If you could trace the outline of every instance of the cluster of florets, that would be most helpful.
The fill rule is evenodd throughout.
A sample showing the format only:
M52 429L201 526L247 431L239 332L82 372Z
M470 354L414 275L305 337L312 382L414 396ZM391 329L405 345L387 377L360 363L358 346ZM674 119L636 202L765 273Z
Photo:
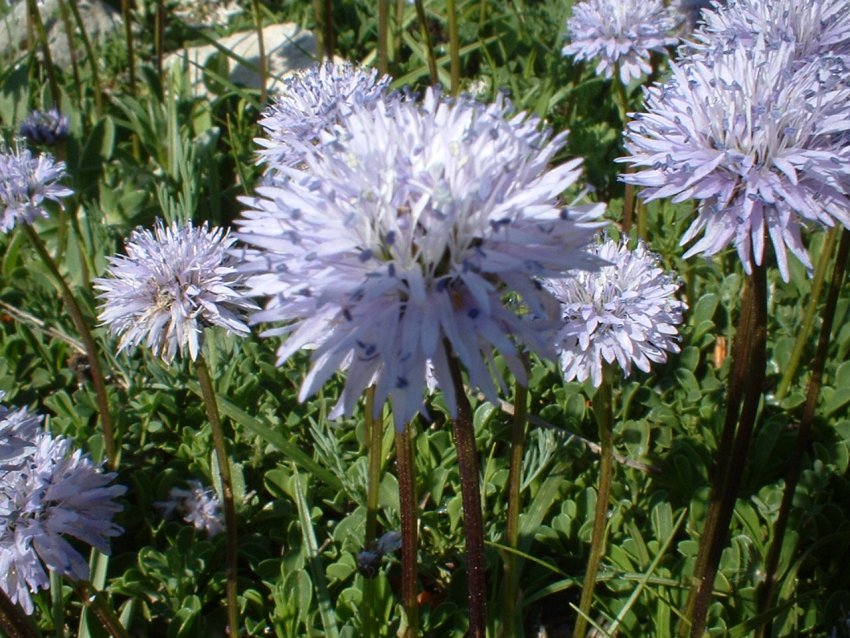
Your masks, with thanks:
M184 521L191 524L199 531L205 531L208 536L212 537L224 531L224 523L221 511L221 502L214 490L206 487L198 480L189 480L187 489L173 487L169 492L169 500L158 504L164 516L168 517L176 512L182 515Z
M46 111L33 111L27 119L21 125L19 134L32 144L53 145L63 140L68 136L69 128L68 118L60 113L56 108Z
M811 265L800 233L805 224L850 226L850 147L846 144L850 130L850 90L841 56L827 54L846 45L848 31L820 21L824 15L846 25L847 6L828 0L813 2L748 0L736 2L713 17L708 15L686 60L671 63L672 79L647 91L645 113L634 115L625 135L628 157L622 158L638 170L623 176L624 181L645 187L641 193L646 200L670 197L675 201L699 200L698 216L681 240L683 244L703 235L686 253L713 255L731 244L735 247L747 272L764 261L765 244L771 242L782 277L788 279L787 249L810 269ZM811 5L803 18L793 12L802 4ZM762 24L774 26L759 33L752 31Z
M46 207L47 201L61 202L62 198L69 196L74 192L58 183L65 175L65 167L63 162L55 162L52 156L44 153L35 158L28 149L18 147L14 150L0 148L0 207L2 214L0 221L0 230L7 233L19 223L32 224L35 220L49 216Z
M0 406L0 509L0 587L29 614L33 611L31 593L49 587L48 570L76 580L88 579L88 563L67 539L72 538L109 554L108 538L120 534L122 530L111 520L122 508L114 499L125 492L125 486L110 484L117 475L104 472L79 450L74 450L69 439L52 436L40 429L41 418L22 410L13 410Z

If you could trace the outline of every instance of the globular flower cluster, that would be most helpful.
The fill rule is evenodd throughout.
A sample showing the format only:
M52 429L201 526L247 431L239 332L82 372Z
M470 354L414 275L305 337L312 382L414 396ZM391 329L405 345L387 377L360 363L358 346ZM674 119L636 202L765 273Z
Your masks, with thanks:
M189 480L187 489L173 487L169 493L169 501L158 504L165 517L171 516L175 511L183 515L183 520L201 531L205 531L210 538L225 530L221 510L221 503L214 490L205 487L199 480Z
M397 95L389 91L390 76L378 76L377 70L368 70L346 63L338 64L327 62L285 80L281 95L276 98L259 123L265 129L266 137L254 139L262 148L259 152L261 162L265 163L273 174L280 164L291 166L299 164L312 145L319 141L321 134L346 119L354 107L369 108L380 102L391 102L398 99Z
M678 39L670 35L677 23L674 12L660 0L586 0L574 5L573 14L567 21L567 43L562 50L563 55L574 57L576 61L597 60L595 74L609 79L618 71L620 80L624 85L651 73L650 52L666 53L666 47L675 45Z
M232 333L246 335L250 330L243 320L243 313L256 307L245 295L242 275L237 268L240 260L230 252L235 238L220 229L174 224L167 227L159 221L153 231L139 228L133 231L125 246L126 254L111 257L106 277L93 280L102 302L99 317L113 335L121 335L119 351L144 344L165 361L170 363L177 353L195 360L200 350L204 329L211 326L219 326Z
M17 440L17 453L13 461L4 463L0 469L0 585L13 602L19 603L28 614L33 612L31 593L49 587L49 570L76 580L87 579L89 574L87 560L66 540L70 537L109 554L108 538L121 534L122 529L112 522L112 517L123 508L114 499L124 493L126 488L120 485L110 485L116 475L104 472L79 450L73 450L71 441L37 430L40 419L23 410L13 411L3 408L4 413L0 421L0 438L10 436Z
M648 200L670 197L675 203L693 198L699 201L698 215L682 239L683 245L702 235L684 256L716 254L730 244L735 247L747 272L763 262L766 242L772 243L782 278L789 279L786 249L811 268L800 230L810 221L826 227L839 223L850 228L850 148L846 142L850 124L850 92L847 81L827 80L832 73L829 60L801 58L798 44L785 38L771 39L760 36L751 42L711 50L678 63L671 63L672 77L667 83L649 89L646 96L646 113L636 114L628 125L625 145L630 156L621 159L639 170L621 177L624 181L645 187L641 194Z
M626 243L609 239L596 245L596 254L610 264L594 272L577 272L568 277L547 280L546 285L560 302L562 324L555 337L564 378L568 381L590 379L596 388L602 383L604 365L617 363L627 377L631 372L632 364L648 373L651 363L664 363L668 352L679 352L677 326L682 322L686 304L674 297L681 283L661 270L658 256L650 252L642 242L632 251Z
M346 370L347 380L337 411L350 415L357 398L370 383L376 386L376 410L390 398L397 427L402 427L422 409L427 375L431 370L452 414L457 410L450 360L455 357L467 371L470 383L495 402L500 378L493 359L497 351L520 381L525 377L518 355L521 346L553 357L545 329L554 317L552 296L540 286L539 279L571 269L597 267L599 260L584 249L599 225L588 220L602 212L603 205L565 210L556 198L579 178L580 162L574 159L549 170L548 165L565 141L564 134L551 139L534 118L511 114L505 99L486 106L465 98L452 102L429 90L420 105L407 101L367 108L357 106L305 161L305 168L286 168L287 188L260 187L240 222L239 238L259 251L249 283L255 295L268 297L266 309L253 315L253 321L284 324L266 331L265 335L289 335L277 353L281 363L303 348L312 350L312 367L300 391L301 400L316 391L336 370ZM510 305L503 296L508 289L517 295Z
M65 166L63 162L55 162L52 156L45 154L34 157L28 149L16 147L15 151L0 148L0 207L2 214L0 221L0 229L6 234L20 222L30 224L39 218L46 218L48 214L45 205L48 200L58 202L74 192L58 182L65 176Z
M20 130L21 135L32 144L53 145L67 137L69 129L68 118L60 113L56 108L48 111L33 111L29 117L22 123Z

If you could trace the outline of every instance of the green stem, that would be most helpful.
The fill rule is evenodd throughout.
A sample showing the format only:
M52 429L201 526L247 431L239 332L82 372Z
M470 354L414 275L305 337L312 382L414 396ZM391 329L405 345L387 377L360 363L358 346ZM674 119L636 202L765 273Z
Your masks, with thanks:
M85 28L85 24L80 13L78 5L78 0L69 0L71 10L77 25L78 32L82 39L91 70L95 93L95 101L96 111L98 116L102 115L103 111L102 97L103 93L98 68L98 59L95 55L92 45Z
M129 91L131 96L136 97L136 83L135 60L135 56L129 0L121 0L120 5L122 18L124 25L125 36L128 58L129 84Z
M449 363L457 404L457 415L453 422L453 432L457 454L466 542L469 616L469 638L486 638L486 574L485 570L483 521L480 492L480 481L472 411L471 406L465 392L460 367L454 355L449 354ZM452 353L447 344L446 350Z
M74 583L77 593L86 608L91 610L98 619L105 630L114 638L129 638L129 634L122 624L120 620L108 604L103 599L102 593L94 589L91 584L85 581L79 581Z
M412 445L411 427L409 423L402 431L396 429L395 440L401 522L402 546L402 604L407 617L407 624L402 638L416 638L418 633L417 574L418 521L416 497L415 474Z
M389 74L388 52L389 40L389 0L378 0L378 69L380 74Z
M95 392L102 426L105 451L108 465L112 469L117 468L118 460L112 421L104 374L98 356L98 350L82 311L68 285L59 271L58 267L38 235L30 224L23 224L23 228L26 235L41 259L50 272L61 292L66 307L77 330L80 334L89 364L92 382Z
M228 629L229 636L234 637L238 636L240 631L237 592L238 546L236 512L233 493L229 458L227 453L223 428L220 417L214 388L206 361L201 354L195 362L196 370L208 419L210 423L214 447L217 458L222 489L226 536L226 560L225 564Z
M447 12L449 36L450 60L450 73L451 81L450 92L452 96L457 96L460 89L460 58L459 53L460 49L458 28L456 10L456 4L455 0L447 0Z
M584 638L586 631L600 564L605 552L607 537L607 518L613 473L613 407L612 403L613 374L610 365L605 365L603 372L603 380L593 399L593 411L597 422L601 451L600 472L590 550L587 568L580 598L579 611L573 633L574 638Z
M775 400L780 403L786 396L795 377L812 330L818 304L826 276L826 271L834 249L838 232L838 228L834 227L826 232L815 272L813 277L810 297L790 358L779 383L775 395Z
M364 410L364 419L366 428L368 459L368 477L367 484L365 538L364 547L368 547L377 538L379 497L382 463L382 452L383 424L382 420L374 418L374 402L375 388L373 384L367 389ZM375 579L369 578L365 580L364 597L364 621L363 632L364 638L377 638L379 634L377 613L375 613L376 597Z
M253 10L255 21L255 27L257 32L259 51L259 65L260 87L261 91L260 100L260 104L265 104L267 97L268 74L267 69L267 62L263 34L263 27L261 9L259 0L253 0Z
M690 621L680 624L679 635L690 635L694 638L701 638L705 629L705 624L721 553L724 546L743 475L747 455L760 403L765 372L766 356L767 291L765 266L755 266L751 275L747 278L733 351L733 362L727 397L727 410L717 454L718 467L713 481L709 507L694 569L693 584L686 608L686 617Z
M50 49L46 32L38 7L37 0L27 0L27 6L29 14L38 36L44 57L44 65L47 73L54 104L58 109L60 103L61 96Z
M74 79L75 93L77 98L78 106L81 107L83 90L79 72L79 68L76 50L73 37L74 31L71 24L70 15L65 0L58 0L58 6L66 35L70 59L72 67L72 74Z
M154 50L157 75L161 84L165 85L163 74L164 44L165 24L166 16L163 4L163 0L156 0L154 22Z
M525 435L527 420L527 402L528 390L517 381L515 389L515 408L512 425L511 453L508 480L508 504L506 538L507 546L517 550L519 538L519 517L521 506L521 495L520 491L522 463L525 449ZM518 560L515 552L506 552L504 558L504 579L501 635L507 638L518 635L516 607L518 595Z
M40 634L29 618L20 607L14 604L2 588L0 588L0 630L9 638L39 638Z
M420 32L427 51L427 58L429 70L430 82L432 86L437 86L439 79L436 58L431 38L426 15L424 8L423 0L416 0L414 1L418 21L420 26Z
M843 229L822 317L822 323L815 356L811 365L811 375L808 382L806 402L798 431L797 440L787 466L783 496L765 563L765 578L760 588L757 615L766 614L771 605L776 584L776 575L786 530L796 490L803 467L803 459L808 447L824 370L828 352L837 303L847 267L848 255L850 251L850 231ZM763 638L767 633L769 622L757 629L756 638Z

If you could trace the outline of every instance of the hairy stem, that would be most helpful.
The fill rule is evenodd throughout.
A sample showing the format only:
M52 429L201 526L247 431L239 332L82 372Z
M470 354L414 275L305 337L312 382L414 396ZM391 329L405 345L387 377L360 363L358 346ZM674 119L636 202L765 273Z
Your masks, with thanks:
M613 376L611 367L606 364L603 374L603 380L593 399L593 410L597 423L601 449L600 472L595 512L588 563L580 599L579 611L573 633L574 638L583 638L587 630L587 618L590 613L600 563L605 552L607 536L607 518L613 473L613 417L612 396Z
M14 604L2 588L0 588L0 629L9 638L39 638L40 634L29 618L20 607Z
M757 616L767 612L771 605L776 584L777 570L789 517L795 493L803 467L803 460L808 447L830 341L830 337L835 316L837 303L847 267L848 255L850 251L850 231L844 229L842 234L822 316L822 323L815 356L811 364L811 373L808 383L806 401L797 436L797 441L787 465L783 496L765 563L765 578L760 588ZM767 634L769 623L760 626L756 634L757 638L761 638Z
M253 0L253 10L258 41L260 87L261 91L260 96L260 103L265 104L267 97L268 76L267 63L263 33L263 26L261 10L259 0Z
M89 366L99 411L104 442L104 447L108 464L111 469L117 468L118 460L113 427L104 374L98 355L98 350L82 311L68 285L65 281L52 257L36 232L29 224L22 224L23 228L30 242L51 274L62 295L65 305L77 330L81 336Z
M486 576L485 572L483 520L481 505L479 472L472 411L471 406L465 392L460 368L455 356L449 355L449 362L457 404L457 415L453 422L453 432L457 453L463 511L464 529L466 540L469 615L470 623L469 638L486 638Z
M457 96L460 89L460 57L459 52L460 48L457 18L456 4L455 0L447 0L447 12L449 36L450 62L450 75L451 79L450 92L452 96Z
M379 492L381 479L383 424L381 419L374 418L374 404L375 388L373 384L367 389L364 410L364 418L366 429L368 461L368 473L366 503L366 515L364 547L369 547L370 543L374 542L377 536ZM375 613L375 581L371 577L365 580L364 597L364 615L363 633L365 638L378 638L378 619Z
M129 638L129 634L122 624L119 618L108 604L103 599L102 594L94 589L91 584L85 581L79 581L74 583L77 593L86 608L91 610L98 619L105 630L114 638Z
M420 27L420 31L426 48L430 80L431 86L437 86L439 79L436 58L431 38L426 15L424 8L423 0L415 0L415 6L417 17Z
M44 58L44 64L51 90L54 105L58 108L60 103L61 96L59 87L44 25L38 7L37 0L27 0L27 8L33 24L36 30Z
M418 518L416 496L415 473L412 444L411 427L408 423L401 432L396 428L395 442L401 521L402 547L402 604L407 616L407 624L403 638L416 638L418 634L417 577Z
M204 358L201 354L195 362L196 370L208 419L210 423L222 489L226 536L226 558L225 562L228 632L231 638L238 636L240 631L237 592L238 546L236 512L233 493L229 459L227 453L224 434L215 393L208 366Z
M378 0L378 69L380 74L389 74L389 0Z

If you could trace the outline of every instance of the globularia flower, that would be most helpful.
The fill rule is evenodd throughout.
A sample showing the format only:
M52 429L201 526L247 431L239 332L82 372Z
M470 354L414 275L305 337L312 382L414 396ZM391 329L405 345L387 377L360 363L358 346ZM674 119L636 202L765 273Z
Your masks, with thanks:
M376 386L376 411L390 397L397 427L402 427L422 408L429 365L452 413L457 409L448 359L455 356L468 371L470 382L491 400L498 400L493 354L499 352L518 379L525 379L517 345L550 355L542 323L530 319L550 316L552 300L538 280L573 268L594 268L598 261L584 250L598 223L576 223L602 212L603 205L570 212L558 206L557 197L580 177L579 159L548 170L547 165L566 140L564 134L553 139L538 130L539 121L519 115L507 120L508 105L501 99L488 107L465 98L451 103L429 90L420 106L408 101L371 109L356 107L318 152L307 155L307 168L289 168L287 188L261 187L241 222L240 239L261 251L249 283L256 295L271 297L265 310L252 316L254 322L282 322L284 326L268 330L265 335L289 335L278 352L279 364L304 347L313 351L311 369L300 391L301 400L313 393L338 369L347 371L347 382L337 409L349 415L362 391L373 382ZM507 290L516 293L517 303L507 304L502 297Z
M121 335L119 351L143 344L167 362L171 362L178 351L183 357L187 352L194 361L200 349L204 328L217 325L232 333L244 335L250 331L243 319L243 312L256 307L243 293L243 275L237 271L238 260L229 251L236 239L220 229L173 224L167 228L159 221L153 232L140 228L133 231L125 247L126 255L112 256L106 277L95 279L94 284L102 301L99 317L113 335Z
M702 238L687 251L686 257L700 253L713 255L733 243L748 273L754 264L762 264L766 238L772 242L782 277L788 279L786 248L811 268L800 231L806 220L830 227L838 222L850 228L850 199L846 196L850 174L850 148L839 139L850 130L849 91L846 83L835 83L830 87L818 80L824 66L818 61L795 69L796 54L792 43L767 44L761 39L749 47L739 46L728 52L700 58L685 64L672 63L672 78L667 84L651 88L647 94L645 114L636 114L627 127L625 147L631 155L620 160L633 164L638 171L621 176L624 181L646 187L641 194L648 200L671 197L675 203L694 198L700 202L698 216L681 240L683 245L702 233Z
M597 60L595 74L610 79L618 69L620 79L624 85L652 71L649 63L650 51L666 52L665 47L676 44L677 39L670 34L677 24L673 11L660 0L586 0L574 5L573 14L567 21L567 43L561 51L566 56L571 56L578 60Z
M0 231L9 232L20 222L31 224L40 217L48 217L45 205L47 200L58 202L74 192L58 183L65 175L65 162L55 162L51 155L43 154L33 157L29 150L24 148L16 148L16 150L0 149L0 207L2 207L2 220L0 220Z
M263 147L259 152L261 161L274 170L280 164L293 166L300 163L307 148L318 142L320 135L345 119L351 112L354 106L369 108L382 101L397 99L389 92L390 76L379 77L376 69L367 70L347 63L339 64L327 62L285 80L282 94L276 98L259 123L265 130L267 138L255 138L256 142Z
M31 143L49 145L53 145L67 137L68 133L68 119L55 108L48 111L33 111L29 117L22 123L20 130L21 135Z
M201 482L196 480L188 480L188 489L173 487L169 493L169 501L158 504L165 517L169 516L175 511L182 513L184 522L191 523L196 529L205 531L210 538L225 530L221 510L221 503L215 491L210 488L205 488Z
M681 283L661 270L658 256L648 251L642 242L632 251L627 244L608 239L596 247L597 255L610 263L596 272L577 272L566 278L550 279L545 283L560 302L563 322L556 336L556 346L560 354L560 363L565 379L583 381L589 377L596 388L602 383L603 365L617 363L628 376L633 365L648 373L651 362L664 363L668 352L679 352L677 327L682 321L687 305L673 297Z
M76 580L87 579L89 574L87 561L66 539L71 537L109 554L108 538L120 534L122 530L112 522L112 517L123 508L113 500L127 490L122 485L109 485L117 475L103 472L81 451L72 449L70 440L41 433L34 440L32 449L18 469L8 471L0 476L0 585L13 601L21 605L27 613L32 613L34 607L29 593L49 587L49 577L45 568Z
M17 468L26 454L32 450L37 435L40 430L42 416L30 414L26 408L12 409L0 404L0 472ZM0 400L5 394L0 392Z

